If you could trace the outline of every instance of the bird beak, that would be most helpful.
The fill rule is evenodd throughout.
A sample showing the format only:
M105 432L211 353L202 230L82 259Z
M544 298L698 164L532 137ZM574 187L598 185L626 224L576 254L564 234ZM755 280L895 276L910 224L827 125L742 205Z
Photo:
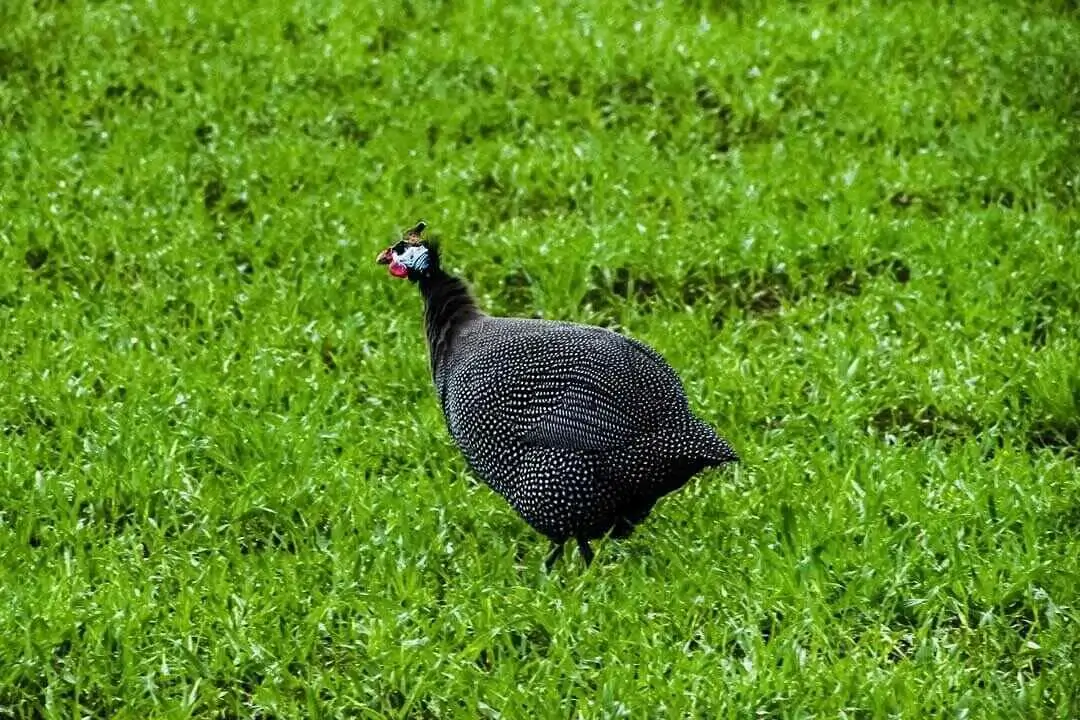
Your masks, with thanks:
M390 264L393 260L391 248L387 248L378 255L376 262L381 265L386 265Z

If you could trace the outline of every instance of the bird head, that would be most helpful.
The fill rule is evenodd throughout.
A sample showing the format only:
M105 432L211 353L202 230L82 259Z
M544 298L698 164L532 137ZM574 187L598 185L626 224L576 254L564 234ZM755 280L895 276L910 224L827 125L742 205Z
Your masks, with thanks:
M417 281L422 277L430 275L438 266L438 255L436 247L421 237L427 225L422 221L405 233L402 240L382 251L377 258L377 264L389 265L389 271L392 276Z

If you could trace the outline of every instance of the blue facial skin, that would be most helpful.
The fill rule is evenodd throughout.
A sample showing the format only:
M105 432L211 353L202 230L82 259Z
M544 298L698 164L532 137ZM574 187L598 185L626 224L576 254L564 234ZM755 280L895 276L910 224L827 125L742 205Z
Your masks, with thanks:
M394 254L394 258L396 262L408 268L411 272L422 273L428 269L428 253L425 247L418 245L407 245L399 252L395 249Z

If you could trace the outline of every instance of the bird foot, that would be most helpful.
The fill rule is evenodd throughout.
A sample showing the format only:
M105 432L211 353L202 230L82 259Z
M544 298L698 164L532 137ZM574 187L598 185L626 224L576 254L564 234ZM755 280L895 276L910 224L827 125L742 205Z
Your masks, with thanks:
M594 557L594 553L587 540L582 537L578 537L577 540L579 548L579 551L587 568L590 566Z
M557 561L563 556L565 549L565 543L553 543L545 561L545 568L547 572L551 571ZM594 558L594 552L586 539L578 536L577 541L580 554L586 567L590 566Z

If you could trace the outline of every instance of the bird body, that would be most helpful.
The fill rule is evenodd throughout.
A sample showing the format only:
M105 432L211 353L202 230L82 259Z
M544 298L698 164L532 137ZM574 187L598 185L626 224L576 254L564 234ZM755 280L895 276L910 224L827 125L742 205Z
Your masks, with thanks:
M730 446L690 411L681 381L664 359L647 345L604 328L568 322L490 316L480 311L462 281L441 269L437 249L421 241L422 224L379 258L397 276L396 263L407 269L405 276L417 281L425 301L425 322L433 380L450 434L472 470L513 507L528 524L555 543L548 566L561 554L564 542L576 538L587 561L593 557L587 541L607 535L624 538L649 514L657 500L682 486L704 468L738 460Z

